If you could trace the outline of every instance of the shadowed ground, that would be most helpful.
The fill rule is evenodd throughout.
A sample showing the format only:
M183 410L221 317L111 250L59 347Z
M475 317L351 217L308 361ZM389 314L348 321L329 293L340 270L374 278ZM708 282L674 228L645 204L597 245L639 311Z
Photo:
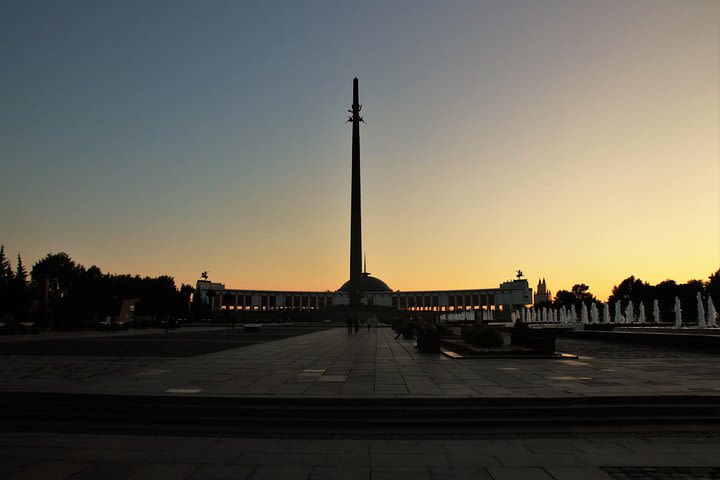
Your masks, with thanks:
M35 339L31 337L26 341L19 341L0 343L0 355L66 355L132 357L186 357L215 352L317 332L325 327L271 326L262 328L259 332L246 332L241 329L189 330L178 330L167 333L158 333L127 335L116 335L109 333L105 336L88 338L52 339Z
M102 478L161 479L368 479L611 480L620 478L669 479L717 478L718 472L720 365L709 353L677 352L653 347L562 339L559 348L581 355L578 360L483 359L459 360L416 352L413 341L396 339L388 328L349 336L342 328L318 329L279 327L256 334L219 330L171 332L167 334L127 332L94 332L20 339L0 338L0 352L44 347L44 353L66 351L72 355L0 355L0 406L5 416L0 434L0 479L56 478L61 480ZM437 422L454 433L408 432L401 422ZM344 430L340 421L362 423L360 418L370 418L366 426L328 435L317 434L321 422L340 432ZM87 344L103 356L80 355L69 347ZM282 435L281 416L297 433ZM462 428L464 419L477 422L474 428ZM176 358L158 356L160 347ZM123 352L109 356L113 347ZM129 356L132 349L144 356Z

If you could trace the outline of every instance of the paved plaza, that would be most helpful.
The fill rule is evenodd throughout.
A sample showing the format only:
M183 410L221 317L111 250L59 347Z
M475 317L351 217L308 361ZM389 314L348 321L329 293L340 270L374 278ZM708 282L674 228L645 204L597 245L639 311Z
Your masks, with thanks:
M478 480L548 480L687 479L719 477L717 454L720 442L716 437L693 436L667 437L648 434L580 434L556 436L503 436L483 438L402 438L378 439L356 438L263 438L173 437L66 434L0 434L0 478L9 479L75 480L106 479L158 480L173 479L203 480L284 479L292 480L393 479L434 480L462 479Z
M610 359L582 356L576 360L522 359L476 359L458 360L439 355L417 353L412 340L395 339L390 329L380 328L371 333L362 328L358 334L350 335L343 328L329 328L299 336L206 354L179 358L92 356L48 356L4 355L0 367L0 391L21 391L114 394L169 395L177 394L249 397L393 397L546 398L600 396L714 395L720 392L720 357L690 355L686 357L635 355L632 346L622 346L623 356L616 349ZM229 336L253 334L220 329L218 333Z
M522 359L458 359L418 353L412 340L395 339L392 330L385 328L348 335L344 328L328 328L296 336L192 356L176 357L151 356L27 355L0 355L0 391L108 394L194 398L205 397L339 399L575 398L588 397L717 396L720 389L720 361L711 354L662 355L646 349L635 352L632 346L607 346L608 356L600 343L586 344L560 341L560 347L581 349L578 360ZM0 478L19 479L331 479L538 479L553 480L672 479L720 478L720 435L714 425L688 427L651 425L625 428L530 431L480 431L452 434L375 435L371 433L323 434L212 435L178 436L0 431ZM52 337L32 337L33 341L69 340L117 335L105 331ZM203 335L240 336L253 333L211 328L197 331ZM144 332L129 332L113 338L143 336ZM7 338L0 342L22 342L21 338Z

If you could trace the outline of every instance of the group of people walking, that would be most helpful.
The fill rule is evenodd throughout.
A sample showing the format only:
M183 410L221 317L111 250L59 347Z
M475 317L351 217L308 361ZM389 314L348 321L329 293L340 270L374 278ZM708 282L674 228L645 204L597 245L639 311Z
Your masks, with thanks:
M354 329L354 333L358 333L359 329L359 321L357 317L348 317L346 320L348 334L352 334Z
M350 335L354 333L358 334L360 325L358 317L348 317L346 320L347 330ZM369 333L372 330L377 330L377 321L375 317L372 317L367 320L367 328Z

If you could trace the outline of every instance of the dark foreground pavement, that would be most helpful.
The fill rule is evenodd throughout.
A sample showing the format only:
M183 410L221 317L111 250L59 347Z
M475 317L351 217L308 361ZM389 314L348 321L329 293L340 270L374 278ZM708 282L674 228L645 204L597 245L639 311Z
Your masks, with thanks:
M0 479L137 479L159 480L172 479L334 479L399 479L444 480L448 479L589 480L636 479L699 479L720 478L717 457L720 440L714 433L682 432L671 435L640 431L640 433L516 434L475 436L440 436L381 438L344 436L308 437L281 436L232 438L216 437L141 436L15 433L0 434Z
M252 478L364 478L583 479L643 478L654 479L718 478L720 364L716 356L678 355L585 344L578 360L459 360L417 353L411 342L394 339L388 329L351 335L340 329L328 329L247 346L237 345L191 356L37 355L0 355L0 460L0 478ZM231 331L204 336L208 343L240 340ZM138 338L117 344L157 340Z

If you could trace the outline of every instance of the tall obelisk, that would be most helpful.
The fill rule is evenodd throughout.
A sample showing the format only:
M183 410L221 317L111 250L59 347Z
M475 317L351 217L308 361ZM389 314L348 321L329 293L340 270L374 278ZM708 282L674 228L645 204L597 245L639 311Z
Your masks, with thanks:
M361 215L360 145L359 132L359 123L363 120L360 114L362 107L359 103L358 78L353 79L353 103L349 111L350 115L348 121L352 123L352 170L351 193L351 218L350 251L350 306L359 306L362 294L361 280L362 276L362 240Z

